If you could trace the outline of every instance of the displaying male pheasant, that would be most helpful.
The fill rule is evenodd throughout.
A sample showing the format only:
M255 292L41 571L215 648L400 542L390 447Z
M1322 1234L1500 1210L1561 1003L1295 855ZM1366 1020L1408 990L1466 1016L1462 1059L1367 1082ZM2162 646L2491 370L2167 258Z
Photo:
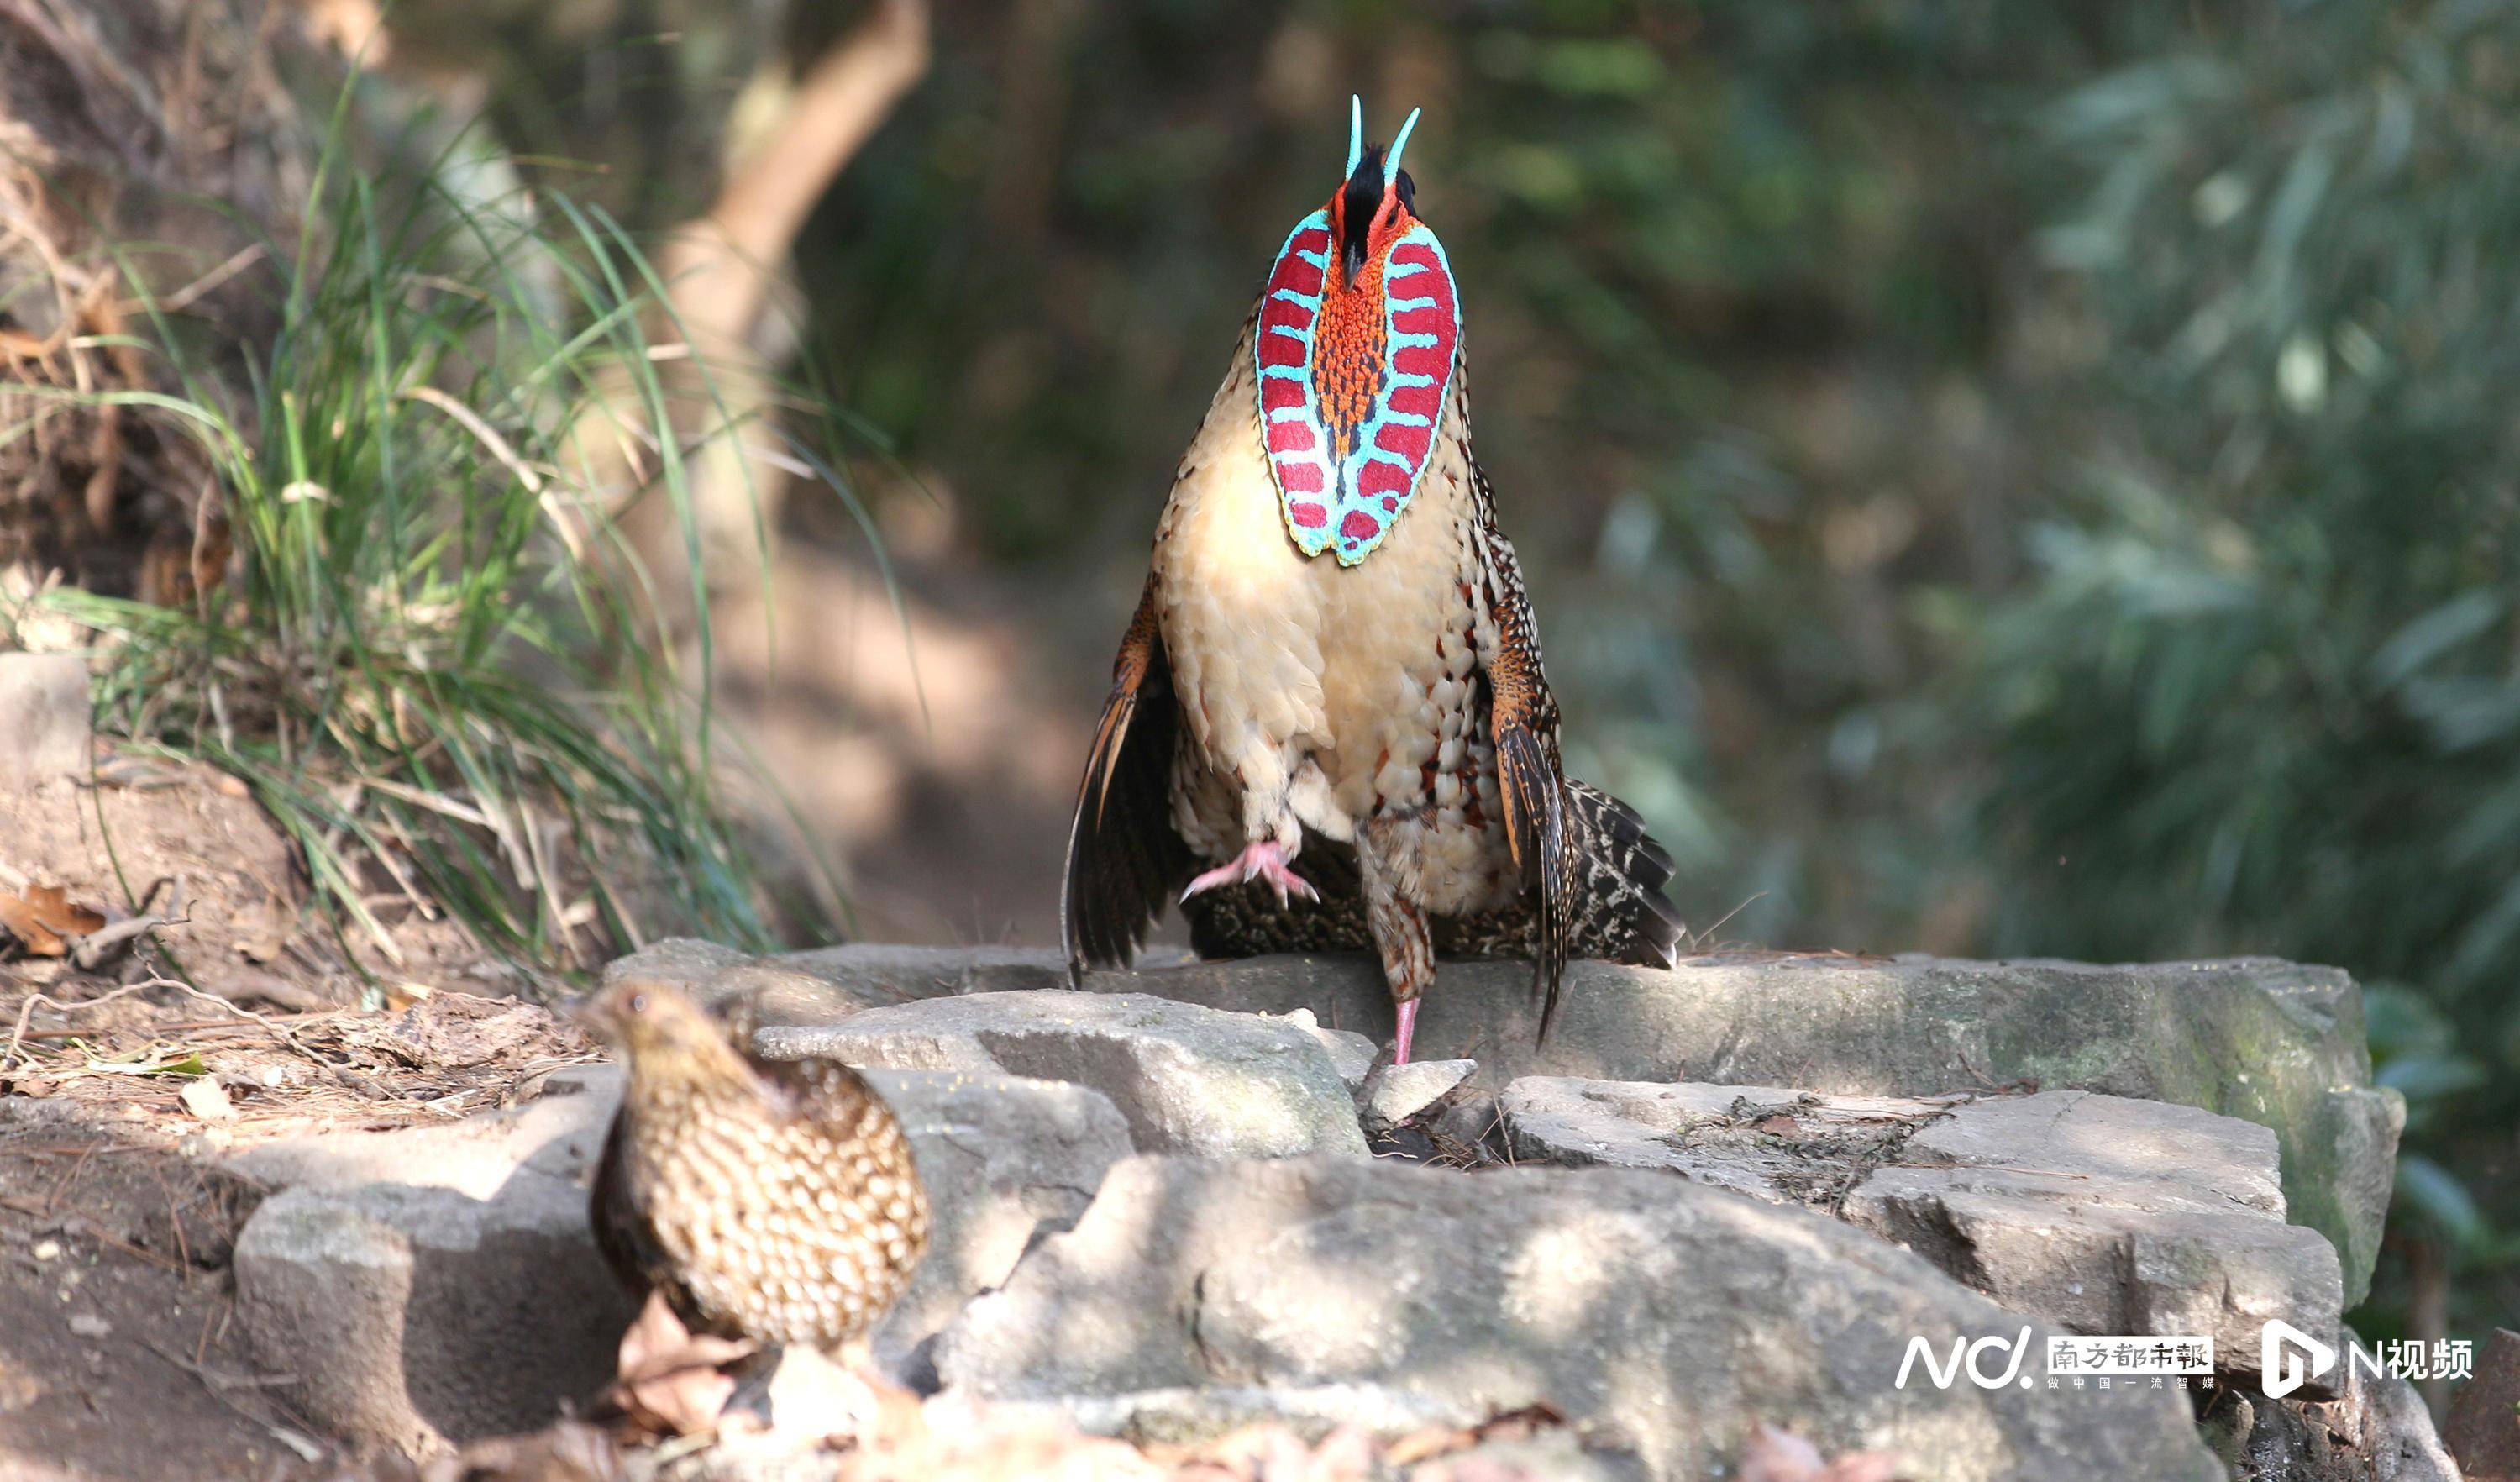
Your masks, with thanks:
M1166 903L1181 896L1202 956L1374 948L1397 1005L1396 1062L1408 1061L1418 1003L1434 978L1434 953L1533 955L1547 1034L1569 955L1670 965L1681 928L1661 891L1673 867L1629 807L1562 774L1557 720L1515 554L1496 524L1493 495L1472 455L1460 304L1444 248L1416 212L1414 181L1399 168L1415 112L1385 154L1365 144L1357 103L1344 184L1286 239L1157 522L1150 574L1120 651L1080 790L1063 884L1062 926L1071 970L1126 964Z

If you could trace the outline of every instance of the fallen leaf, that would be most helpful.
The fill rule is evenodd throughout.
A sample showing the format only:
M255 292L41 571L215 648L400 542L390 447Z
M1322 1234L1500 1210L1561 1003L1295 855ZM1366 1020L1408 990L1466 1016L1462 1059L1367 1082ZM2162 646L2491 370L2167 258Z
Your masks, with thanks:
M1535 1405L1500 1415L1468 1427L1434 1426L1400 1436L1385 1449L1384 1460L1393 1466L1406 1467L1426 1460L1451 1453L1464 1451L1490 1441L1521 1440L1567 1425L1564 1415L1551 1406Z
M12 360L37 360L49 358L55 346L54 341L20 330L0 328L0 355Z
M234 1108L224 1090L214 1077L203 1075L190 1081L181 1089L179 1096L184 1105L196 1117L204 1123L219 1125L233 1121L236 1115Z
M1189 1461L1180 1469L1155 1460L1126 1441L1082 1435L1070 1420L1050 1418L1026 1407L1002 1407L951 1393L896 1406L889 1403L874 1433L831 1459L837 1470L814 1473L836 1482L904 1482L908 1479L951 1478L963 1482L1253 1482L1250 1471ZM1275 1476L1271 1482L1295 1482Z
M756 1352L753 1344L692 1333L672 1311L661 1290L652 1290L642 1311L620 1340L616 1369L618 1379L606 1396L636 1423L660 1435L693 1435L713 1431L737 1385L723 1368Z
M1775 1114L1763 1119L1755 1125L1755 1130L1761 1133L1788 1137L1800 1136L1802 1129L1798 1121L1790 1115Z
M0 929L16 939L28 955L57 958L67 955L67 946L61 939L35 922L23 903L15 897L0 893Z
M17 939L31 956L62 957L69 950L66 938L80 938L101 928L107 923L103 914L68 901L62 886L32 885L21 895L0 894L0 926Z
M772 1430L794 1440L811 1440L824 1444L854 1439L878 1427L888 1399L916 1401L916 1397L871 1375L871 1369L863 1353L850 1359L825 1355L809 1345L791 1345L781 1352L763 1387L764 1403L755 1415L739 1412L722 1417L722 1432L748 1424L753 1430Z
M55 932L67 936L82 936L100 929L107 923L107 918L100 912L68 901L63 887L51 885L30 886L25 895L25 902L38 922Z
M174 1060L158 1060L145 1056L136 1059L107 1060L88 1055L84 1068L92 1073L138 1075L167 1075L183 1077L201 1077L209 1074L208 1068L197 1053Z

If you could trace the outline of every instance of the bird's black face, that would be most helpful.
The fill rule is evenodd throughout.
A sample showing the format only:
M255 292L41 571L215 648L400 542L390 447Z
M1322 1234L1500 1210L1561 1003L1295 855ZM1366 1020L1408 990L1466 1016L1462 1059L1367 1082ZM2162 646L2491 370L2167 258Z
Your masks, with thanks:
M1364 277L1367 264L1397 232L1401 222L1414 220L1414 181L1404 168L1397 176L1396 189L1387 194L1383 148L1377 144L1365 146L1340 195L1337 212L1340 234L1341 284L1353 287Z

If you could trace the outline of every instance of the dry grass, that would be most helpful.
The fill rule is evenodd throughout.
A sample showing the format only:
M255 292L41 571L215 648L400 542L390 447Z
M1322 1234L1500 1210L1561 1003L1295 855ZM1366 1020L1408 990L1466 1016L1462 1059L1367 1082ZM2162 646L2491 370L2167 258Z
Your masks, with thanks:
M372 179L349 169L337 140L315 187L328 236L271 249L284 284L274 336L204 356L177 333L166 298L134 287L136 334L72 337L113 357L114 376L24 378L13 389L20 416L0 426L0 453L100 428L140 427L201 468L201 494L173 551L131 600L62 586L37 601L103 652L99 723L142 753L205 762L243 781L295 846L318 918L362 969L388 975L403 960L379 902L428 921L447 918L531 977L565 975L662 934L698 934L763 949L774 944L757 840L740 838L719 799L708 641L687 673L662 613L707 604L705 569L691 564L687 599L665 603L582 463L588 406L644 448L645 505L676 512L691 542L689 463L740 428L713 420L706 368L682 367L698 409L674 401L643 333L661 287L636 245L601 215L549 196L483 208L420 180ZM809 936L835 896L781 902ZM210 362L244 362L248 395ZM646 429L697 425L659 443Z

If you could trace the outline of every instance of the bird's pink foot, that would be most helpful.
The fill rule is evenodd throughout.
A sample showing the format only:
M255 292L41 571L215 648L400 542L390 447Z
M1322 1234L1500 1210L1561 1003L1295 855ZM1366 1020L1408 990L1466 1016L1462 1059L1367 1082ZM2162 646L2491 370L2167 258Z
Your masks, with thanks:
M1419 1000L1413 998L1397 1003L1397 1031L1393 1065L1403 1065L1409 1063L1415 1021Z
M1290 894L1313 900L1320 899L1313 885L1288 868L1288 852L1276 839L1264 839L1251 843L1234 860L1196 876L1182 894L1183 901L1212 888L1256 878L1264 880L1274 889L1281 907L1286 906Z

